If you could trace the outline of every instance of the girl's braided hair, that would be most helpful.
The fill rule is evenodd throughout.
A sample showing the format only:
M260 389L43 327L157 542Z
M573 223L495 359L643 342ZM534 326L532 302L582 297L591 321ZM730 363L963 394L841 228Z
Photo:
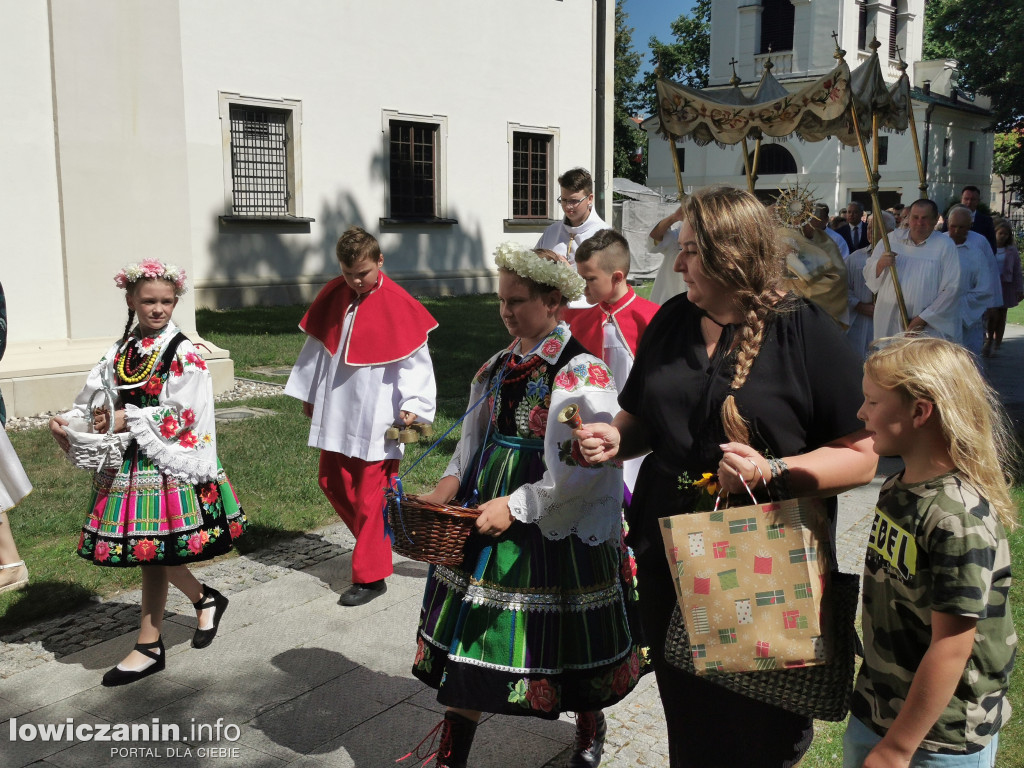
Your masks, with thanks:
M774 222L769 211L755 196L743 190L726 187L710 187L699 190L681 202L683 217L694 231L703 273L731 293L743 319L737 335L738 350L730 391L722 405L721 416L727 440L749 444L749 430L736 405L735 394L745 384L762 345L770 316L777 311L778 289L784 266L784 255L778 244Z

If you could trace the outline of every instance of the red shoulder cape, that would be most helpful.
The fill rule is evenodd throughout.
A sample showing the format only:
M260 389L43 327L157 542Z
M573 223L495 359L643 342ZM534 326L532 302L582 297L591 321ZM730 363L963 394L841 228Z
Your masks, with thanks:
M572 335L583 344L586 349L598 357L603 357L603 346L604 342L603 327L606 319L615 323L634 356L640 339L660 306L637 295L631 286L626 294L618 301L613 304L603 302L585 309L564 309L563 317L569 324Z
M320 341L332 356L337 354L345 315L354 301L358 300L343 357L345 364L356 366L381 365L405 359L426 343L428 333L437 327L438 323L421 304L381 272L376 285L360 298L342 277L334 278L322 288L298 326L310 336Z

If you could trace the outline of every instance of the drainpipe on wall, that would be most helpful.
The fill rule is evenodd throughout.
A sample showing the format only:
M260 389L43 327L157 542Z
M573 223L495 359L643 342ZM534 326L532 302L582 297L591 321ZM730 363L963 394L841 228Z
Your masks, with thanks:
M933 111L936 105L935 103L930 103L926 109L924 152L922 159L924 170L924 180L927 190L927 186L929 175L929 160L930 126ZM929 83L926 81L925 93L930 93Z
M614 86L614 79L606 77L607 64L613 58L614 22L614 4L606 0L596 0L595 57L594 146L595 158L593 172L595 187L595 199L598 215L606 221L611 222L612 148L613 134L611 108L615 96L607 91Z

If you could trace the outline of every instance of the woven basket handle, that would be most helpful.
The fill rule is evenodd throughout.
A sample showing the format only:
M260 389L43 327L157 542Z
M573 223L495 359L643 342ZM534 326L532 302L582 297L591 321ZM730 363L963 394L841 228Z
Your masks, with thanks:
M106 434L114 434L114 414L116 406L116 401L114 392L106 386L95 391L90 399L87 407L89 415L90 423L91 428L95 431L95 406L97 397L102 397L103 403L108 407L109 413L108 425Z

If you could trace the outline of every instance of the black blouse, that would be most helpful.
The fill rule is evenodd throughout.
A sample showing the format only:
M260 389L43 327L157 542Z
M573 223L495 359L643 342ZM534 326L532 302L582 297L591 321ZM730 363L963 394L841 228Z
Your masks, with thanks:
M647 431L652 451L643 464L630 510L630 528L646 530L639 538L662 544L656 525L657 517L691 511L692 494L678 492L685 489L684 473L692 481L705 472L716 472L722 454L718 446L726 441L719 411L731 385L737 350L730 350L737 326L726 326L710 361L699 325L703 312L682 293L661 307L642 338L633 368L619 396L619 405L640 421ZM749 426L752 446L766 455L779 457L802 454L863 428L856 414L862 402L861 385L862 365L834 320L814 304L790 295L779 304L783 308L769 321L764 341L743 387L736 394L737 407Z

